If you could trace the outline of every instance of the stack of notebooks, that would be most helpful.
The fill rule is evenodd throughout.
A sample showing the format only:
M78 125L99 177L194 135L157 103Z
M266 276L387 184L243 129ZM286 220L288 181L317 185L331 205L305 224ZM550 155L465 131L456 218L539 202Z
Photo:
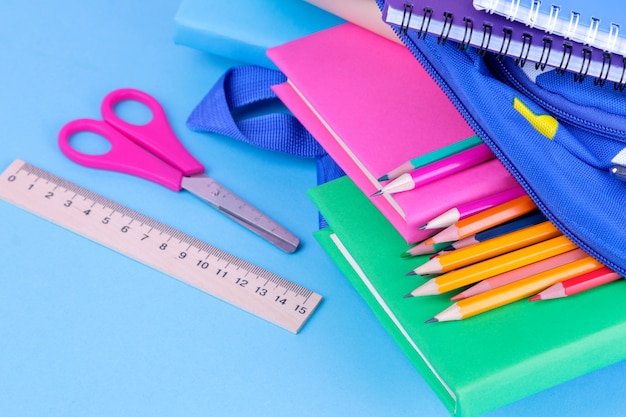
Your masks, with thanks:
M330 225L315 234L318 240L452 414L459 416L475 416L596 369L626 358L626 309L622 308L626 287L623 280L566 299L532 303L520 301L467 320L444 323L424 323L450 305L450 295L405 298L406 294L427 281L423 276L406 274L428 261L429 255L402 257L403 253L433 233L420 227L450 207L457 206L519 186L498 160L493 159L410 191L372 196L380 187L380 177L412 157L425 154L471 137L474 133L452 104L405 47L353 24L346 23L269 49L268 56L289 80L273 88L277 95L346 172L346 176L310 190L309 195Z
M352 24L346 24L270 49L268 55L289 79L287 83L273 87L276 94L291 110L349 176L368 196L380 188L378 178L413 156L433 151L475 134L447 97L404 47ZM380 196L371 200L409 243L416 243L429 235L419 227L440 213L444 206L460 204L517 186L515 180L496 159L472 168L462 182L452 177L407 193ZM430 204L424 205L426 199Z
M445 1L423 0L386 0L383 12L383 21L402 30L417 30L421 35L429 34L437 36L441 41L452 40L462 45L475 47L482 51L488 51L514 58L527 69L540 71L555 70L561 73L573 74L575 80L581 81L587 76L592 77L600 84L611 81L622 90L626 82L626 31L620 31L626 24L626 10L621 3L608 1L599 5L595 2L582 0L556 0L552 1L524 0L457 0Z
M450 305L450 294L424 297L404 297L431 278L406 274L428 262L429 255L406 257L400 256L433 233L418 228L448 208L461 205L518 186L505 169L494 159L408 192L371 197L382 186L379 177L412 158L473 137L474 132L423 68L388 29L410 30L515 58L532 77L552 69L573 76L577 80L592 76L598 82L613 81L618 88L624 87L626 42L619 28L626 20L619 5L598 12L593 3L576 0L565 3L528 0L464 0L460 1L386 0L382 16L374 0L352 0L338 3L326 0L281 1L269 9L266 0L245 0L246 7L234 8L224 3L223 10L196 0L184 0L177 15L175 42L249 63L281 69L289 80L273 90L346 172L347 176L308 191L310 196L330 225L316 233L316 238L453 415L475 416L604 366L626 358L626 310L622 308L626 285L622 280L566 299L532 303L519 301L463 321L428 324L424 322ZM263 35L262 39L246 39L246 32ZM259 30L240 31L242 22ZM257 11L266 12L266 18L258 20Z

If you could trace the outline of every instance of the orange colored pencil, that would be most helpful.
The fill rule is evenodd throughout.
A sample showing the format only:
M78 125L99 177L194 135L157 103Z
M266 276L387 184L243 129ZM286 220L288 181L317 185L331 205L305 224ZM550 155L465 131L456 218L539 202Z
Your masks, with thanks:
M428 295L434 295L451 291L481 281L485 279L566 252L576 249L578 247L566 237L562 235L557 237L498 256L439 276L431 279L404 297Z
M461 220L441 231L432 237L424 241L425 244L430 245L443 242L453 242L479 232L513 219L537 209L536 205L528 195L525 195L512 200L476 214Z
M452 297L451 300L455 301L473 296L508 284L528 277L578 260L588 256L589 255L579 248L543 260L491 277L481 281Z
M465 319L496 308L530 296L558 282L602 268L602 264L593 258L588 256L582 259L515 282L457 302L427 321L428 322L439 322Z
M542 223L496 237L474 245L457 250L443 253L432 258L428 261L413 270L413 273L420 275L438 274L456 269L540 242L561 235L561 233L551 222L547 221Z

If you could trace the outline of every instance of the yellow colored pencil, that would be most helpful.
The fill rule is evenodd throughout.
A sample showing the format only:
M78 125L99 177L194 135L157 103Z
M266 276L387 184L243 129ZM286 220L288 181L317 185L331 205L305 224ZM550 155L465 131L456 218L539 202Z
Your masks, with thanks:
M515 250L561 235L561 233L550 221L545 222L499 236L471 246L438 255L413 270L413 273L420 275L438 274L450 271L506 253Z
M460 320L465 319L533 295L561 281L596 270L604 266L592 257L589 256L579 260L512 283L457 302L427 321L428 322L438 322Z
M532 245L456 270L447 273L431 279L404 297L410 297L426 295L434 295L454 290L483 280L490 277L546 259L550 257L576 249L576 245L565 236L561 235L557 237Z

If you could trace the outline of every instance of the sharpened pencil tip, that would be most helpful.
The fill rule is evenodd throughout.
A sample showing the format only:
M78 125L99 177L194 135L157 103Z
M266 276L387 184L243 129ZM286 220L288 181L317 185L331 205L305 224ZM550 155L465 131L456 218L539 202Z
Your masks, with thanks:
M417 275L417 273L413 270L405 274L405 276L410 276Z
M425 324L430 323L438 322L439 320L435 317L433 317L425 321Z
M405 252L400 255L403 258L410 258L414 256L412 254L408 252Z
M418 226L418 230L426 230L426 226L428 225L426 225L426 224L419 227Z
M405 298L413 298L413 295L410 293L406 294L402 297Z
M529 298L529 301L533 302L534 301L540 300L541 298L539 294L537 294Z
M382 189L375 192L376 193L371 194L372 198L374 196L378 196L383 194L383 190Z
M386 174L378 178L378 181L385 181L389 179L388 175Z

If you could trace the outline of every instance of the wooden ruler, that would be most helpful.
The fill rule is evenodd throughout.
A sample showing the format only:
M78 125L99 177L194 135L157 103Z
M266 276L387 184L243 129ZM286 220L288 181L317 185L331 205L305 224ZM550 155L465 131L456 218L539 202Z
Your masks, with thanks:
M0 198L74 232L136 260L292 332L297 333L323 299L320 295L151 218L20 160L15 160L0 177Z

